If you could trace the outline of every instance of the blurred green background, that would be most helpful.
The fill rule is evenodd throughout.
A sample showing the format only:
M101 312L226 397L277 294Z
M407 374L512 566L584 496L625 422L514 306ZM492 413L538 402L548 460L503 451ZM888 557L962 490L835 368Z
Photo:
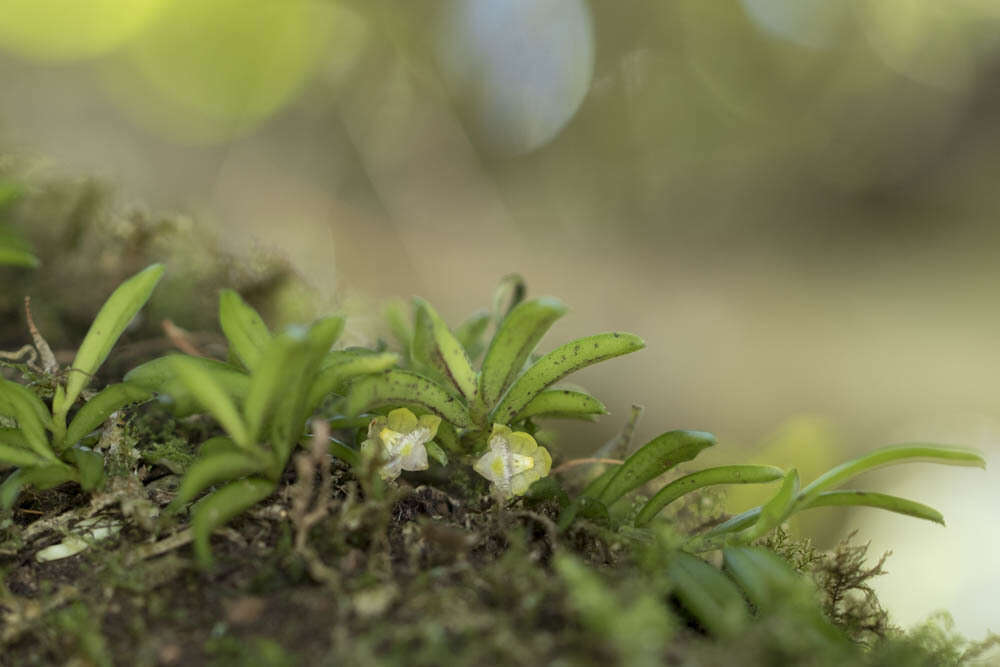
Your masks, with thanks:
M642 353L586 371L576 378L606 400L612 412L596 430L568 428L563 442L577 455L616 432L633 401L646 405L640 439L674 427L712 430L721 438L713 461L758 460L799 467L807 479L864 448L913 439L980 446L988 455L991 471L916 468L873 474L864 486L912 496L944 510L948 529L866 512L823 514L822 544L855 527L876 552L895 550L880 590L898 622L909 624L944 606L973 637L1000 628L1000 570L991 559L1000 547L1000 400L1000 310L997 305L1000 193L1000 4L993 0L606 0L91 0L1 0L0 16L0 159L29 165L28 173L94 174L116 185L123 200L191 214L237 253L276 247L324 296L352 310L359 340L378 332L378 300L420 293L454 323L487 300L500 275L519 270L534 293L558 295L574 308L545 345L603 329L636 331L650 343Z

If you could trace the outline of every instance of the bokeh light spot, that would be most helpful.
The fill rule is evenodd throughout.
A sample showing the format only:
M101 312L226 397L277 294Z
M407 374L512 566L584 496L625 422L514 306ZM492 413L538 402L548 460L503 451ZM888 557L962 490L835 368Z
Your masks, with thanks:
M580 0L477 0L453 2L442 14L444 18L438 34L438 56L444 76L454 91L469 100L476 129L494 151L507 154L525 153L541 146L557 135L577 111L589 89L594 65L593 33L590 12Z
M27 58L46 61L65 61L99 56L114 50L143 30L164 5L164 0L4 0L0 14L0 47Z
M126 64L113 70L110 79L114 93L139 120L177 138L196 141L229 138L258 124L296 96L332 45L343 10L331 3L300 0L277 2L247 3L242 0L173 0L156 25L128 49Z

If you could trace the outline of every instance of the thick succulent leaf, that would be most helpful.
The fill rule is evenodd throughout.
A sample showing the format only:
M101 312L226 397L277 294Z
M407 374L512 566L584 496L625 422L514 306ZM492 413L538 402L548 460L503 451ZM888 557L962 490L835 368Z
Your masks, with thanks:
M734 465L711 468L686 475L667 484L648 501L640 511L635 520L637 526L645 525L670 503L686 494L710 485L766 483L783 478L785 473L781 468L763 465Z
M813 497L807 503L795 505L795 512L816 507L837 506L862 506L879 508L893 512L927 520L944 525L943 515L936 509L918 502L895 496L881 493L849 490L823 492Z
M519 377L503 396L500 402L492 411L490 417L494 423L508 423L536 396L547 387L573 372L592 364L641 349L646 345L640 338L632 334L613 332L588 337L573 341L554 350L540 359Z
M794 570L787 562L771 551L757 547L741 547L724 548L724 568L741 588L759 613L765 613L795 606L798 618L804 620L805 626L817 632L828 640L841 641L845 639L843 633L830 623L816 603L815 588L809 580Z
M194 509L192 521L195 555L200 566L204 568L210 566L212 561L210 546L211 533L216 529L272 494L276 487L274 482L258 478L247 478L229 484L199 502Z
M102 486L104 481L104 457L98 452L80 447L73 447L64 454L66 460L74 464L79 473L79 482L84 491L92 491Z
M252 371L257 365L262 350L271 341L271 335L265 323L257 311L244 301L235 290L225 289L220 292L219 305L219 319L220 325L229 343L231 350L247 369Z
M179 381L173 363L173 359L183 357L198 365L212 377L239 406L243 403L249 390L250 380L249 376L232 365L215 360L206 358L172 354L149 361L128 372L123 379L129 384L160 395L163 400L168 403L171 413L178 417L188 416L202 410L201 404L189 390L186 384Z
M469 402L475 397L477 388L477 378L462 344L454 335L433 308L424 300L418 298L414 300L416 311L416 319L411 346L411 356L414 361L434 369L438 372Z
M448 457L445 451L435 442L431 441L426 443L425 446L428 456L442 466L448 466Z
M797 470L793 468L786 473L781 487L771 499L762 506L760 514L756 522L744 531L743 536L749 541L759 538L778 526L791 514L799 488L799 476Z
M699 622L704 628L717 637L724 639L737 636L750 620L750 614L743 596L737 586L719 570L697 557L679 551L671 559L667 569L668 574L674 585L674 590L681 603Z
M483 310L475 313L464 321L455 329L454 334L465 350L470 360L475 360L482 352L485 347L483 337L492 319L491 314L487 311Z
M61 463L49 463L45 465L15 470L0 486L0 507L10 510L22 489L30 485L43 490L71 481L78 481L78 474L76 470L60 462Z
M338 363L327 366L318 373L310 388L308 402L312 409L319 405L326 396L333 393L343 393L347 384L359 376L379 373L395 366L400 360L399 355L391 352L381 352L349 357Z
M339 440L331 438L328 449L330 455L340 459L352 466L358 466L360 463L360 457L358 452Z
M184 475L175 497L171 503L171 511L176 511L192 500L202 491L210 486L223 482L229 482L263 470L268 466L269 461L260 461L241 451L205 452L193 463Z
M667 471L680 463L694 459L703 449L717 444L714 435L705 432L677 430L665 433L652 440L634 453L598 486L586 490L585 495L596 498L609 507L626 494Z
M835 488L858 475L881 467L912 462L928 462L951 465L985 467L985 461L980 453L970 449L918 443L892 446L879 449L844 463L826 472L803 489L798 495L797 504L806 504L821 493Z
M210 371L192 357L172 356L168 360L173 367L174 373L183 386L200 405L202 409L210 413L226 431L235 443L242 448L249 450L255 448L256 442L250 438L250 432L237 407L227 390Z
M607 414L605 406L597 399L587 393L563 389L550 389L541 392L533 399L511 420L515 422L530 418L558 418L593 419L596 415Z
M297 340L288 334L282 334L271 341L260 357L259 362L251 377L249 389L243 410L244 422L247 426L249 439L255 443L259 441L265 422L269 419L284 396L295 388L297 383L301 382L301 363L305 353L305 340Z
M58 392L53 402L53 414L65 415L105 359L127 326L146 302L163 274L165 268L160 264L153 264L121 284L111 295L99 311L78 350L72 366L64 392Z
M0 434L0 463L22 467L28 467L44 465L51 461L42 457L30 450L12 443L17 441L12 436L9 440L4 436L7 434Z
M273 477L280 475L294 447L304 433L306 419L312 414L313 406L306 401L322 359L343 329L344 319L340 317L327 317L316 322L306 331L301 345L297 345L288 367L282 370L283 379L279 380L279 385L285 388L284 394L279 397L270 420L269 429L270 440L275 452L275 468L270 472Z
M407 351L408 355L411 346L413 335L413 331L408 321L405 304L399 300L394 300L387 304L384 312L386 320L393 335L403 350Z
M460 398L436 383L416 373L400 370L390 370L378 375L368 376L357 381L351 385L344 408L347 414L353 416L382 406L409 406L421 408L439 416L460 428L469 428L472 423L468 412Z
M556 299L542 298L523 302L514 307L499 325L484 358L479 382L481 398L487 407L493 407L519 374L528 358L553 323L567 311L567 307Z
M19 384L0 378L0 414L4 414L14 418L17 422L18 428L29 446L37 455L49 460L56 460L56 455L50 445L45 429L45 423L40 415L44 415L51 424L51 418L40 399L27 389Z
M85 403L70 423L62 446L73 445L89 433L103 424L111 414L128 404L148 400L153 396L149 391L129 383L118 383L107 387Z

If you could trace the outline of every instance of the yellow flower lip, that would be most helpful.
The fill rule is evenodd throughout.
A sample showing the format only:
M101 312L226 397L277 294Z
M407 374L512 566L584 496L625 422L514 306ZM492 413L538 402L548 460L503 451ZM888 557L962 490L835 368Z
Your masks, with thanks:
M515 432L505 425L495 424L488 442L489 450L474 463L474 470L482 476L490 481L497 492L505 499L524 494L535 481L548 475L551 468L551 457L546 448L539 446L532 436L525 432Z

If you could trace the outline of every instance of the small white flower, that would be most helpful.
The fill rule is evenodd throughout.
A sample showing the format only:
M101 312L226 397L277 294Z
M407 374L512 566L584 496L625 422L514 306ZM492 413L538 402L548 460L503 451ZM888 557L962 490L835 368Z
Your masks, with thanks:
M418 418L409 409L401 408L392 411L385 417L375 417L369 425L368 438L362 444L361 450L363 455L372 459L377 457L384 463L378 471L383 479L392 480L397 478L402 470L415 471L428 469L429 465L426 444L435 437L441 419L433 415L425 415Z
M532 484L539 479L548 475L551 468L551 457L546 448L539 446L530 434L523 432L513 432L505 425L495 424L488 443L489 449L474 465L474 470L491 482L503 498L508 499L514 496L523 495Z

